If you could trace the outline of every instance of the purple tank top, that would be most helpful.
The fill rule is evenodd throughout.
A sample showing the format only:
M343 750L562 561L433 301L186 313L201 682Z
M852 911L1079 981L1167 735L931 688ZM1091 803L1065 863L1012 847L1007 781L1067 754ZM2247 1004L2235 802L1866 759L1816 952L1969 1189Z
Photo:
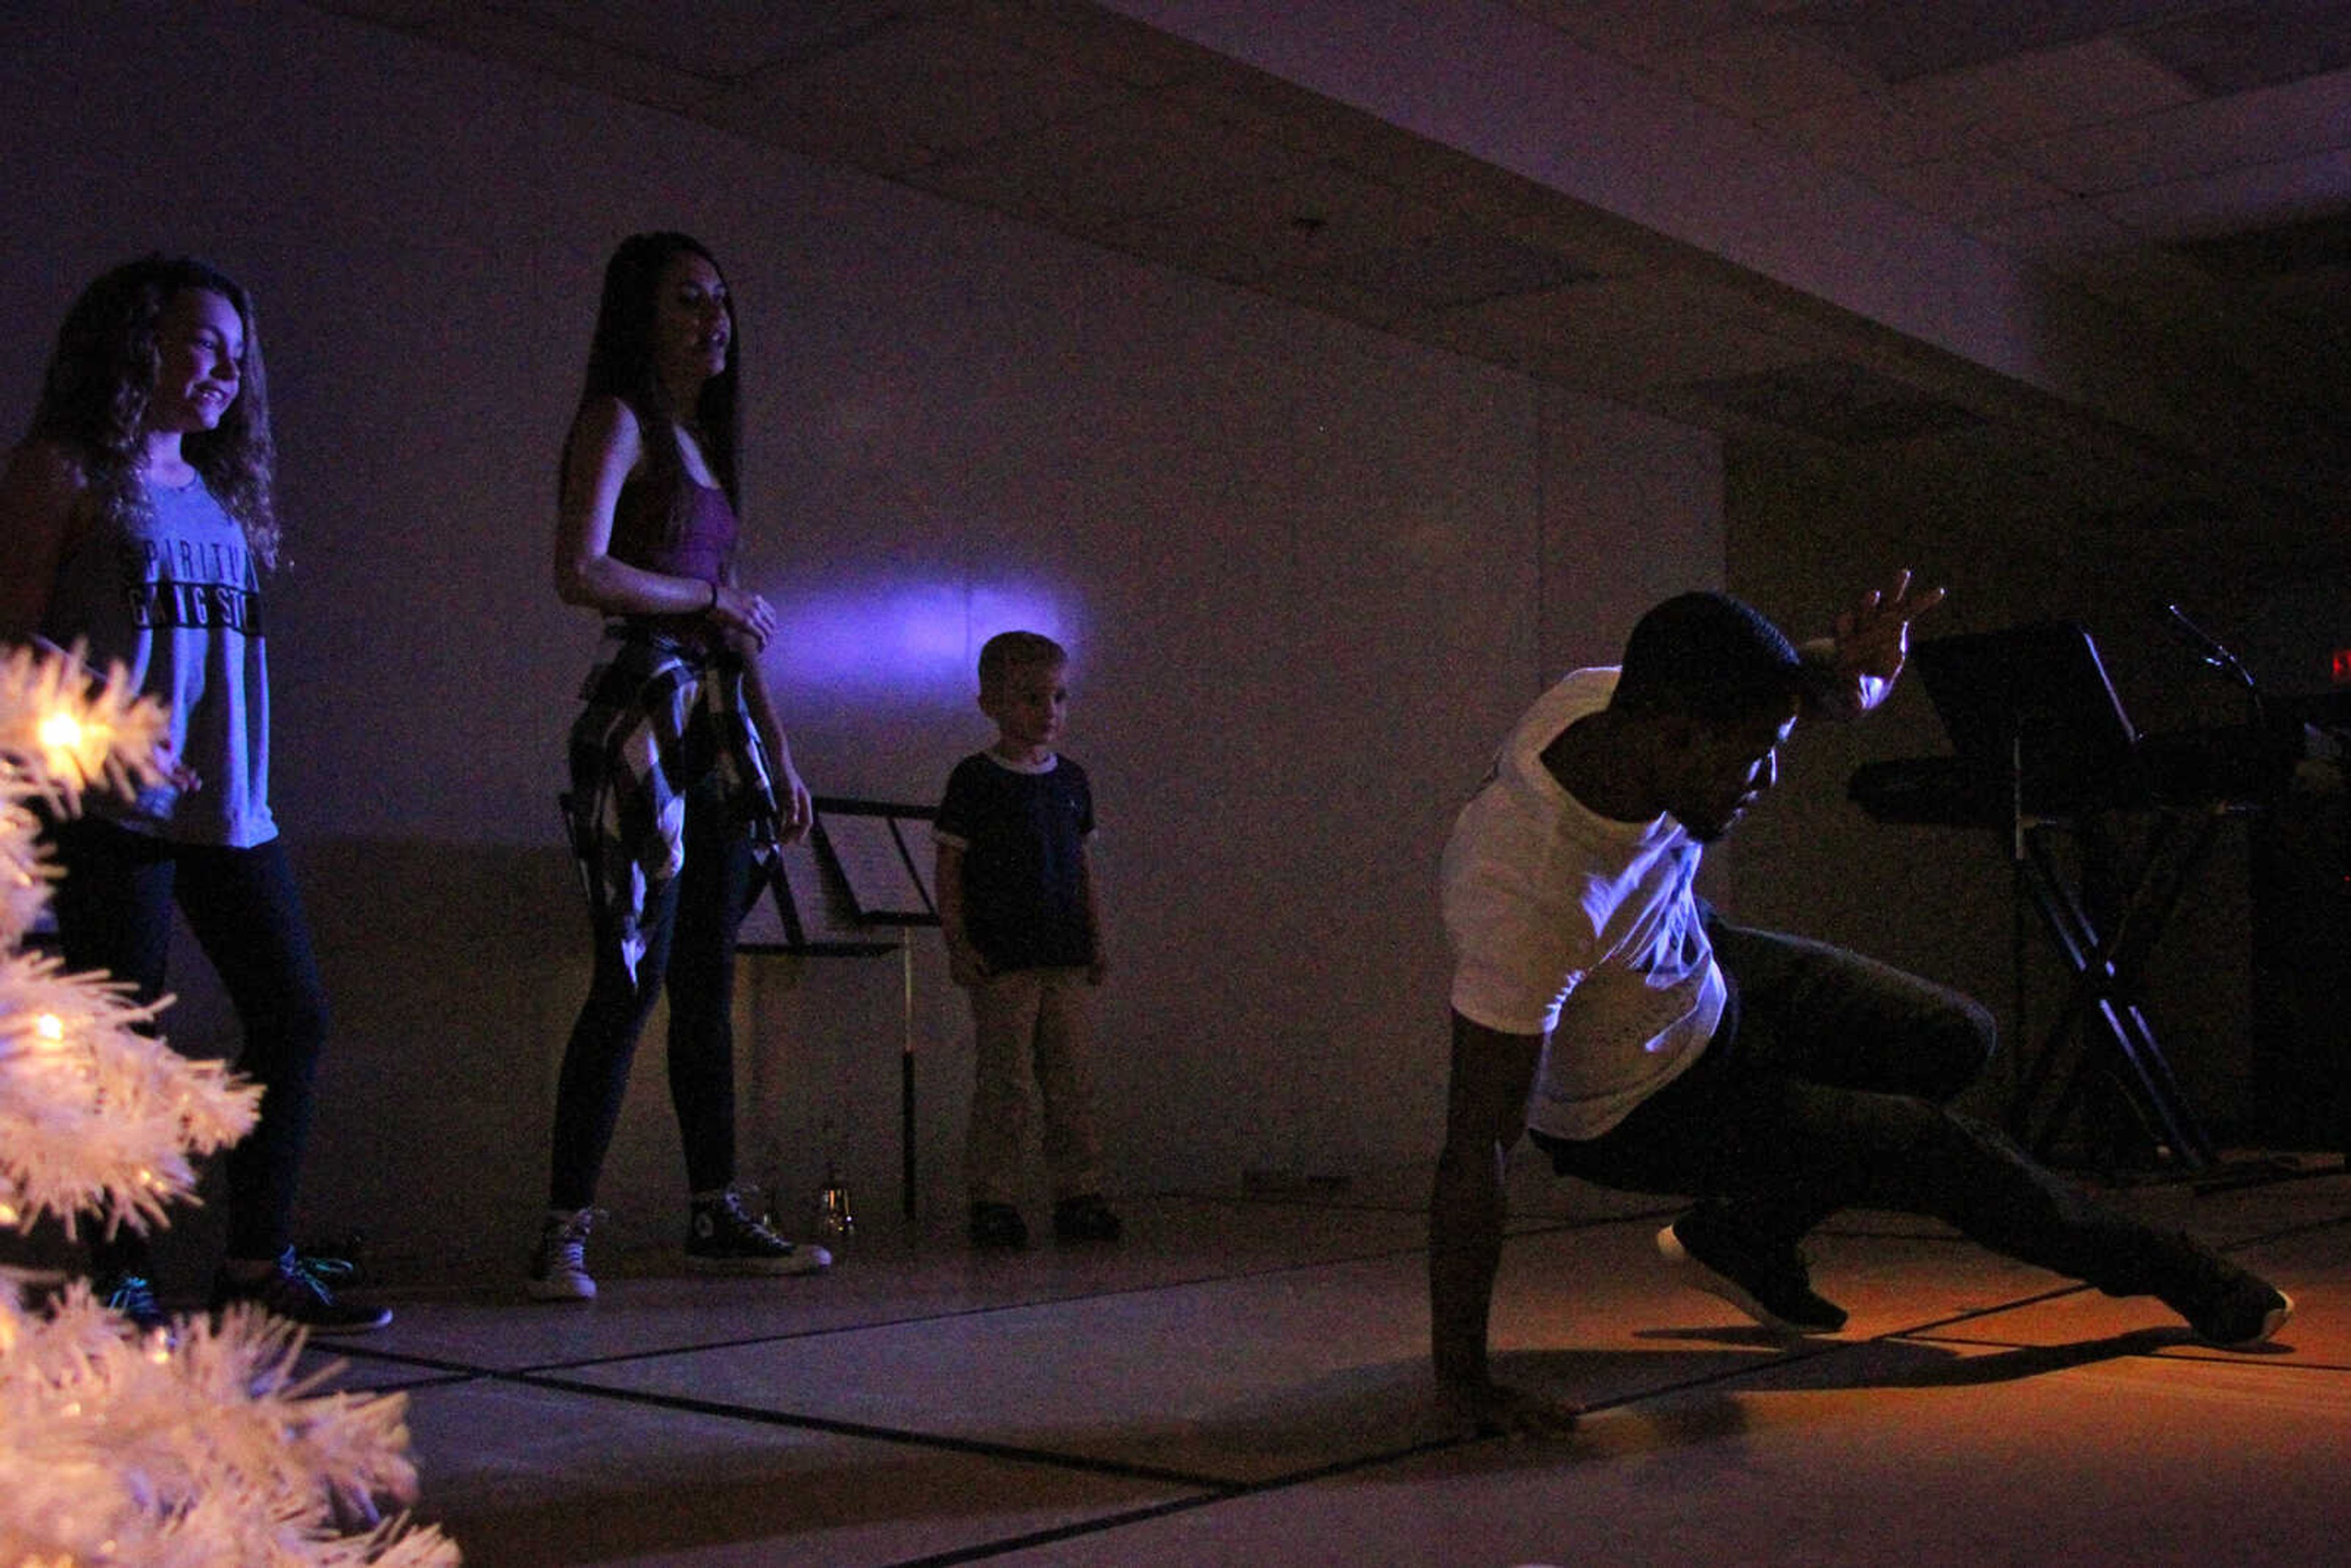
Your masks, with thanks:
M616 507L610 552L614 559L643 570L709 582L722 581L734 559L740 530L724 490L683 480L692 500L678 538L664 542L668 510L654 487L632 478L624 486ZM685 634L703 626L699 615L631 617L664 630Z
M683 529L675 541L663 542L668 513L664 499L652 486L633 478L625 485L616 507L611 552L615 559L650 571L716 581L732 562L739 527L724 491L682 480L692 497Z

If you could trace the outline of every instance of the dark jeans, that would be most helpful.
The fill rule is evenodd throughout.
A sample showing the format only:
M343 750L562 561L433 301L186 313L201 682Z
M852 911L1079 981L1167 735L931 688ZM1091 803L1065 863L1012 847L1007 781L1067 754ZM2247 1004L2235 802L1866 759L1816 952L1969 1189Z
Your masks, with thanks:
M1955 992L1832 946L1708 921L1708 932L1736 998L1736 1017L1693 1067L1597 1139L1573 1141L1537 1136L1560 1172L1620 1189L1694 1196L1759 1243L1789 1246L1832 1213L1851 1206L1932 1216L2001 1253L2126 1295L2188 1287L2198 1276L2202 1249L2111 1211L2037 1164L2001 1133L1946 1106L1984 1065L1996 1043L1994 1021L1980 1005Z
M668 1081L684 1146L690 1192L725 1188L735 1177L735 1086L731 1014L737 933L751 892L754 861L748 831L730 822L715 786L698 789L686 797L684 863L680 874L653 894L643 925L647 945L632 981L620 959L618 942L599 923L590 988L568 1044L558 1085L549 1207L569 1211L590 1207L622 1103L637 1043L658 990L665 987L669 1003Z
M64 960L69 970L103 969L133 985L139 1000L151 1002L163 995L175 902L223 984L240 1023L244 1041L235 1068L264 1089L257 1124L225 1156L229 1257L248 1260L276 1257L288 1244L299 1169L313 1113L316 1067L329 1028L327 1003L287 857L279 839L248 849L176 845L88 817L58 824L51 835L66 873L53 900ZM128 1230L94 1247L94 1261L102 1271L147 1272L145 1240Z

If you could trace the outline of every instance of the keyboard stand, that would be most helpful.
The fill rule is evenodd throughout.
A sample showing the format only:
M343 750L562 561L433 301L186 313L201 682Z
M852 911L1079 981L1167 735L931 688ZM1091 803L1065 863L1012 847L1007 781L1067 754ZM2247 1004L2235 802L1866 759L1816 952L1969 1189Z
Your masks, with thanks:
M2018 1076L2007 1122L2012 1136L2044 1158L2085 1109L2103 1077L2115 1081L2159 1161L2194 1172L2214 1164L2213 1144L2186 1101L2146 1015L2142 985L2158 939L2207 853L2219 823L2239 808L2196 789L2192 794L2162 789L2085 627L2055 622L1925 641L1912 651L1915 666L1956 749L1942 789L1913 765L1891 764L1872 778L1889 819L1985 826L2006 835L2013 887L2011 948L2017 998L2011 1058ZM2049 935L2071 980L2057 1014L2027 1055L2028 907ZM2099 828L2107 822L2149 825L2144 850L2108 852ZM2127 892L2111 900L2089 895L2089 883L2109 873ZM2127 1150L2111 1146L2099 1152L2118 1166Z
M2216 1157L2211 1141L2180 1089L2143 1007L2143 979L2158 939L2210 848L2217 828L2232 810L2225 802L2195 807L2160 807L2128 894L2106 932L2100 932L2057 850L2063 837L2081 838L2070 821L2020 821L2013 838L2019 891L2038 915L2073 979L2065 998L2044 1031L2010 1110L2010 1132L2036 1155L2045 1158L2085 1105L2089 1087L2102 1070L2111 1073L2137 1113L2158 1159L2194 1173L2210 1168ZM2021 1004L2017 1032L2026 1032Z

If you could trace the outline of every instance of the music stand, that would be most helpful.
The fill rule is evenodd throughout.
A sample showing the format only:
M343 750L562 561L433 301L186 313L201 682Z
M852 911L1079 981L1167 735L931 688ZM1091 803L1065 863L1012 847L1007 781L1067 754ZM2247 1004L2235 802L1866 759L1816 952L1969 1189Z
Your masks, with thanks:
M2158 1145L2189 1169L2205 1169L2214 1158L2210 1141L2183 1096L2140 1002L2140 980L2157 938L2208 847L2223 808L2213 802L2192 809L2155 800L2137 755L2139 738L2110 682L2088 631L2076 622L2060 622L1924 641L1912 653L1918 675L1960 758L2007 830L2018 907L2012 940L2019 1043L2025 1034L2024 907L2036 911L2073 977L2065 1001L2023 1074L2009 1116L2012 1134L2044 1157L2085 1100L2095 1069L2110 1069ZM2087 856L2094 847L2080 832L2085 816L2123 807L2152 807L2158 814L2152 839L2110 929L2103 933L2054 851L2053 836L2071 831ZM2053 1103L2035 1116L2075 1039L2080 1048Z
M822 796L814 798L815 825L810 838L786 848L772 880L773 898L756 907L738 938L738 951L835 956L899 955L902 977L900 1049L900 1124L902 1207L908 1221L915 1217L917 1198L914 966L911 931L939 923L924 835L936 810L929 806ZM892 939L875 938L874 928L893 929Z
M1922 642L1913 650L1911 661L1958 754L1985 780L2007 787L2002 816L2064 817L2117 802L2135 784L2137 732L2124 711L2087 630L2075 622L2045 622L1994 632L1961 634Z

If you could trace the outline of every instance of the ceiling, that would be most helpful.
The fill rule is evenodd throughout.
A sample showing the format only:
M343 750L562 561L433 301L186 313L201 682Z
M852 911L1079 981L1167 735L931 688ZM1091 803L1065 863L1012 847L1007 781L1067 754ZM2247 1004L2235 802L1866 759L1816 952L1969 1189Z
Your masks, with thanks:
M2085 515L2244 515L2266 550L2299 560L2351 561L2341 499L2351 481L2351 0L1506 0L1521 16L1837 175L2022 260L2067 314L2163 348L2164 393L2054 394L1086 0L311 0L457 50L547 74L1070 235L1737 436L1825 446L1869 459L1991 465L2046 483Z

